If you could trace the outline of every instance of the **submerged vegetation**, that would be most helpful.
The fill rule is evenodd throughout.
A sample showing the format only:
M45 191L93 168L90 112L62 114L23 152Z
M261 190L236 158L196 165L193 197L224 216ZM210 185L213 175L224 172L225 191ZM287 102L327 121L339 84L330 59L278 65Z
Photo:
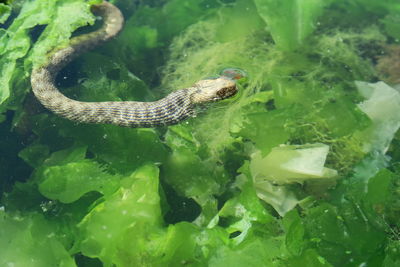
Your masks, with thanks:
M90 11L90 4L102 2L98 0L16 0L0 6L0 158L0 266L227 266L398 266L400 262L400 141L397 131L400 126L400 75L400 5L397 0L225 0L112 1L124 12L126 23L123 32L114 40L80 57L61 72L56 82L66 95L84 101L128 100L151 101L175 89L186 87L203 78L217 75L223 68L232 67L243 69L248 75L239 81L240 93L233 98L199 111L198 116L179 125L156 129L129 129L106 125L80 125L60 118L42 109L30 92L29 76L33 65L44 63L47 52L66 43L72 34L80 34L91 31L91 27L76 30L85 25L98 23Z

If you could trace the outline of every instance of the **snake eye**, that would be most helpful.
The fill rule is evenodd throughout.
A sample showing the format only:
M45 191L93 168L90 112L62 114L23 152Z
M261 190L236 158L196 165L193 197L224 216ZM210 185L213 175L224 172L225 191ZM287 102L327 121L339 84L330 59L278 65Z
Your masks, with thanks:
M222 99L223 99L226 94L226 88L223 88L217 91L217 96Z

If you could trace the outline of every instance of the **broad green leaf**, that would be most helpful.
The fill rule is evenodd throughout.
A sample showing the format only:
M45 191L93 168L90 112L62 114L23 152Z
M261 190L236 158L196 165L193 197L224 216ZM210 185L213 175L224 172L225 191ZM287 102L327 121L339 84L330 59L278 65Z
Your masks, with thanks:
M313 145L291 146L281 146L273 148L271 152L266 157L262 157L259 152L253 154L250 164L250 169L255 183L260 182L263 180L268 180L277 184L281 184L295 182L302 182L309 179L333 178L337 176L337 172L335 170L324 167L327 155L329 150L329 146L322 144L315 144Z
M0 248L0 266L13 266L17 267L28 266L36 267L51 266L75 267L76 265L74 260L63 245L59 240L60 238L57 233L57 225L48 221L41 215L36 213L28 214L8 214L1 210L0 213Z
M297 48L304 44L305 39L314 31L317 26L317 20L319 16L323 14L324 8L332 1L320 0L290 0L286 1L272 0L254 0L260 16L265 20L277 46L284 50L292 50Z
M0 3L0 24L4 23L8 18L11 12L11 7L7 5Z
M83 254L90 257L96 257L102 260L108 266L115 264L119 266L130 266L139 264L146 261L153 251L158 247L157 243L148 242L152 239L157 237L161 229L162 222L158 191L159 182L158 179L158 168L152 164L147 164L138 169L133 173L122 181L122 186L114 193L103 198L105 199L93 207L79 225L80 235L80 243L79 247Z
M382 82L374 83L356 82L357 88L366 100L358 104L359 108L372 120L373 124L363 132L361 134L366 141L364 141L364 149L369 152L372 151L377 151L381 153L385 153L396 132L400 126L400 115L398 115L397 111L400 107L400 93L395 89Z
M46 53L56 46L66 42L69 38L74 30L89 23L93 23L94 19L89 10L89 5L83 1L76 0L67 1L40 0L36 1L27 1L22 7L21 11L13 21L9 28L0 35L0 53L1 57L0 64L0 70L2 74L0 78L0 104L7 100L11 94L10 89L17 80L26 79L29 73L32 62L37 65L44 63ZM28 51L32 48L30 32L37 26L48 24L31 51L28 57ZM21 92L12 92L13 95L21 95L26 93L29 87L25 84L25 88L18 88ZM26 68L16 61L25 57Z
M283 221L285 227L286 233L286 237L285 244L287 249L292 255L297 256L301 255L304 248L306 247L307 243L304 236L305 234L305 228L301 219L299 215L296 210L292 210L285 214Z
M109 174L103 171L101 165L91 160L81 160L83 161L71 162L64 165L46 167L37 174L39 181L38 186L41 193L48 198L55 200L58 200L63 203L70 203L77 200L87 192L96 191L104 195L108 195L116 191L120 186L119 176Z

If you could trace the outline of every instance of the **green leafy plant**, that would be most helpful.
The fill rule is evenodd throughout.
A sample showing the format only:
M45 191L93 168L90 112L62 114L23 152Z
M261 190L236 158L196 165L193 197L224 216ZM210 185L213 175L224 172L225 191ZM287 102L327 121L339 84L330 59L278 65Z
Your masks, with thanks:
M129 129L106 125L78 125L41 109L30 93L29 77L32 66L45 62L47 53L60 46L66 45L71 35L90 31L99 23L90 11L90 5L101 1L69 0L22 0L0 5L0 192L0 266L227 266L396 266L400 264L399 221L399 144L398 139L400 96L396 85L382 83L379 69L390 69L386 59L375 65L385 47L398 47L398 28L396 24L400 9L397 1L342 0L320 1L316 0L268 1L251 0L137 1L118 0L113 2L122 9L127 23L118 38L79 57L61 72L56 83L67 96L85 101L127 100L152 101L172 90L189 86L195 81L219 74L223 68L234 67L244 70L248 76L238 81L239 93L233 98L197 111L197 116L178 125L156 129ZM75 32L79 27L96 24Z

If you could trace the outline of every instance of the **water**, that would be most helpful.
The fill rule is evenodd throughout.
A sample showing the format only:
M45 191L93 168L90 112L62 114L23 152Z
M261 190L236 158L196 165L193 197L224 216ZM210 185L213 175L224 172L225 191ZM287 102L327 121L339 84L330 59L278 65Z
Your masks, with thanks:
M232 76L240 92L225 101L203 105L195 116L177 125L152 129L132 129L109 125L85 125L63 119L42 108L30 91L30 73L33 65L39 65L46 61L48 51L66 44L72 31L74 36L85 34L102 25L99 17L94 26L84 26L94 21L84 0L45 2L16 0L0 7L0 52L1 56L0 119L0 266L226 266L397 266L399 262L399 173L398 118L400 73L399 69L400 7L397 1L345 0L319 1L214 0L114 1L125 17L125 27L116 38L80 56L63 69L56 80L56 85L66 96L82 101L154 101L177 89L185 88L206 77Z

